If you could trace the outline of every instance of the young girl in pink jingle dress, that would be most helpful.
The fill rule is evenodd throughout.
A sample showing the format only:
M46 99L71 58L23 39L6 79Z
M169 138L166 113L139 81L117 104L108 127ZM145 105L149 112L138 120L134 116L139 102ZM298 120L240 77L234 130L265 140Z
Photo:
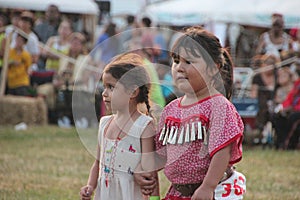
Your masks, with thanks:
M174 100L165 107L161 116L158 129L158 133L156 137L156 152L167 160L164 167L164 172L171 184L164 200L195 200L220 199L224 200L231 199L242 199L246 189L245 181L245 176L234 169L233 165L242 159L242 154L243 122L233 104L229 101L232 91L233 74L232 63L227 51L221 47L219 40L212 34L199 27L189 27L179 38L174 45L171 52L173 61L172 68L173 81L177 87L184 95ZM143 187L149 186L141 181L136 177Z

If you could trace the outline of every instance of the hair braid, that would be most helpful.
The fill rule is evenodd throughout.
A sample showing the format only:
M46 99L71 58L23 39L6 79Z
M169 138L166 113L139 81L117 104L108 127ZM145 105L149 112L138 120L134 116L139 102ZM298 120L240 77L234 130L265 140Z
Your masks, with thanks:
M140 86L140 92L138 98L138 102L142 102L140 103L144 102L146 106L148 115L151 116L152 116L151 113L151 108L149 100L149 86L147 85L142 85L144 86Z
M222 66L221 66L219 71L220 71L221 76L223 80L223 82L225 89L225 95L227 99L230 99L232 95L233 89L233 66L231 58L227 50L225 49L224 48L222 54L224 58L224 61Z

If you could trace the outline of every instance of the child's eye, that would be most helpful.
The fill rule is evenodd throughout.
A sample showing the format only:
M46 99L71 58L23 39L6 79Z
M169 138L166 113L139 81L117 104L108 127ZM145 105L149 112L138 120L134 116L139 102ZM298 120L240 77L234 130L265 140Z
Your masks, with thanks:
M185 60L186 64L191 64L191 62L187 60Z
M173 58L173 62L177 64L179 64L180 60L177 58Z
M104 86L106 87L104 88L111 90L115 89L114 88L114 86L110 84L108 84Z

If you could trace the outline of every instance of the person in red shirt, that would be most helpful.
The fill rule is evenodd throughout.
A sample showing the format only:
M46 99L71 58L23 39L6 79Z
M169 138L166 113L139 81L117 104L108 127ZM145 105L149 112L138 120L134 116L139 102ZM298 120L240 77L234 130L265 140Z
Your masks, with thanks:
M292 149L296 148L299 142L300 131L298 131L298 126L300 126L300 76L294 83L294 85L292 89L288 94L285 100L280 104L279 104L275 110L275 112L279 113L282 115L287 117L286 124L287 129L286 131L287 135L285 137L283 141L281 141L282 145L282 146L278 148L288 149ZM300 60L299 60L295 63L296 67L296 71L299 77L300 75Z

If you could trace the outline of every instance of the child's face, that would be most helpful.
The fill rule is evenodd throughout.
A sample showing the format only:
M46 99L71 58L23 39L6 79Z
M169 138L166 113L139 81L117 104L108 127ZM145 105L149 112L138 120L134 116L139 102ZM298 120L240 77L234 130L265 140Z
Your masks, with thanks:
M82 43L78 38L74 38L74 40L73 38L70 44L70 48L74 51L79 52L81 52L83 48L83 44Z
M123 85L109 73L104 73L102 77L104 87L104 91L102 93L103 101L105 105L108 110L113 112L114 113L117 111L121 110L128 109L130 97L129 93Z
M72 31L71 30L70 24L68 22L64 21L60 24L58 31L60 36L65 37L66 37L70 35Z
M172 70L172 74L175 85L177 86L179 90L185 93L196 93L202 90L207 87L207 64L201 55L201 57L193 57L191 53L187 54L187 53L182 47L179 52L179 58L173 58Z
M15 47L18 48L22 48L23 47L25 43L24 39L20 36L17 36L16 39Z
M280 70L279 68L278 75L278 83L283 86L284 85L290 82L288 81L291 81L291 77L289 72L287 70L289 69L285 69L281 68Z

